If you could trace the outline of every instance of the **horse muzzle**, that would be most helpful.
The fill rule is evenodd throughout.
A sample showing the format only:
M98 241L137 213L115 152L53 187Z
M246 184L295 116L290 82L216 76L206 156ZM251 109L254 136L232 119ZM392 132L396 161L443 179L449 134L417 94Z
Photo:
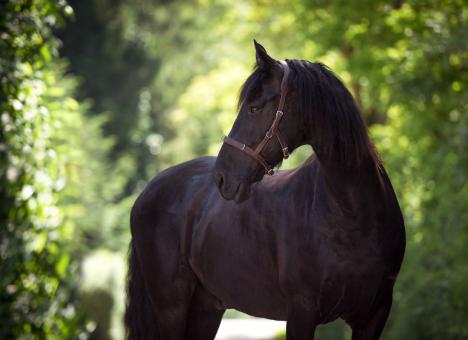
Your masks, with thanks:
M222 197L227 200L233 200L237 203L241 203L249 198L250 194L250 184L228 179L222 172L219 171L214 173L214 180L217 186Z

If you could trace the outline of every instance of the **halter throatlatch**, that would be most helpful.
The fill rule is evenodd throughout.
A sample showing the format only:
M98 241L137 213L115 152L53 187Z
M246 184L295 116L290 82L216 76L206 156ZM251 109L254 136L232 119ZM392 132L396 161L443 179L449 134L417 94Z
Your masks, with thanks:
M280 144L283 154L283 158L286 159L289 157L289 152L288 147L278 128L280 122L284 114L283 110L287 93L287 83L289 72L289 67L285 61L280 61L284 72L281 83L281 93L278 108L276 112L275 118L271 126L267 131L263 139L254 150L244 143L239 142L232 138L227 136L224 137L224 143L225 143L234 147L245 153L254 159L264 167L266 174L273 175L274 171L272 167L265 160L260 154L263 149L270 140L275 136Z

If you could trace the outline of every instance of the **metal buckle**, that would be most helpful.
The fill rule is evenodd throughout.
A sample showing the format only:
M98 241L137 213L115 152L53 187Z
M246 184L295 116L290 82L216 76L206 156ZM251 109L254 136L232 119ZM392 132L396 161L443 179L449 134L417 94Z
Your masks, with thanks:
M281 110L277 110L276 113L277 118L279 116L280 117L284 115L284 112Z
M282 148L283 153L283 157L284 159L288 159L290 154L289 155L288 147L284 147L286 148Z
M270 130L269 129L266 133L265 137L269 139L271 139L273 136L273 132Z
M270 169L266 171L267 175L272 176L274 174L274 170L272 169Z

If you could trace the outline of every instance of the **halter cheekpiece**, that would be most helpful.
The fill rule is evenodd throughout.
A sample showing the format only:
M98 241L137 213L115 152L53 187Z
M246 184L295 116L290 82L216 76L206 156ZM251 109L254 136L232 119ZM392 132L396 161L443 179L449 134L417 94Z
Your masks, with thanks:
M224 143L225 143L234 147L245 153L254 159L264 167L266 174L273 175L274 171L272 166L270 166L260 154L263 149L271 138L272 139L275 135L280 145L283 153L283 158L286 159L289 157L289 152L288 147L278 128L280 122L284 114L283 110L288 89L287 84L289 72L289 67L285 61L280 61L284 73L282 78L280 90L281 90L279 105L273 123L267 131L263 139L254 150L244 143L239 142L232 138L227 136L224 137Z

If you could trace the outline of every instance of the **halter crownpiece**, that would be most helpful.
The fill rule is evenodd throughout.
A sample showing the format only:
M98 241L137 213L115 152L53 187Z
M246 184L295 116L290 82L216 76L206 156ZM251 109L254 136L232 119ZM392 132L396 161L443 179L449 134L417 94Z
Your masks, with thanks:
M287 84L288 76L290 71L286 61L280 61L284 73L282 78L280 90L281 92L278 108L273 123L267 131L263 139L254 150L244 143L239 142L232 138L227 136L224 137L224 143L232 146L247 154L263 166L266 174L273 175L274 171L272 166L270 166L260 154L263 149L273 136L275 135L281 147L284 159L289 158L289 152L288 147L278 128L280 122L284 114L283 110L288 89Z

